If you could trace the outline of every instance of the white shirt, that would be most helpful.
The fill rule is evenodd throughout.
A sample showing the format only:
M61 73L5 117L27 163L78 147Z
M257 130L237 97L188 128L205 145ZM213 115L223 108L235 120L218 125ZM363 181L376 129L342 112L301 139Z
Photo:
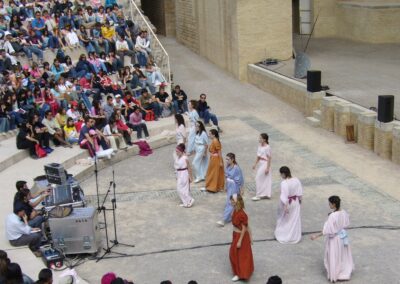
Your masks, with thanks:
M114 106L118 108L121 108L125 106L126 105L124 100L120 99L120 100L118 103L114 98L113 102Z
M122 41L118 40L116 43L116 49L117 51L124 50L129 50L128 44L126 40Z
M29 235L31 232L31 227L23 222L18 215L12 213L7 216L6 221L6 238L9 240L15 240L19 239L22 235Z
M150 44L150 42L145 38L140 37L142 36L137 36L136 41L135 47L138 48L142 48L144 49L149 48Z

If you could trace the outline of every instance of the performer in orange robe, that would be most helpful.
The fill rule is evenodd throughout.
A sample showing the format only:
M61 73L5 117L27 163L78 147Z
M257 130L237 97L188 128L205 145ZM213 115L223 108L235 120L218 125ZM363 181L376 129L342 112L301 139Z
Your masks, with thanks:
M210 157L209 163L206 176L206 182L204 190L211 192L217 192L224 189L225 183L225 179L224 168L221 150L222 149L221 144L219 140L219 132L215 129L210 129L210 136L212 141L209 147Z
M248 218L244 210L244 203L242 197L239 195L233 195L231 198L232 205L234 206L234 210L232 215L233 233L233 237L230 249L230 260L234 276L231 281L248 280L251 276L254 270L254 266L251 245L252 242L251 237L251 232L248 226Z

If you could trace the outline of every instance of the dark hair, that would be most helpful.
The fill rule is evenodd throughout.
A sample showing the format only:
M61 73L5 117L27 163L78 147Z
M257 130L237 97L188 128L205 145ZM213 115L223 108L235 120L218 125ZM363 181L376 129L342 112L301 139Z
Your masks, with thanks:
M46 117L50 114L52 114L52 112L53 111L49 110L45 112L45 117Z
M165 281L161 281L160 284L171 284L173 283L169 280L163 280Z
M226 154L226 156L230 158L235 165L237 165L236 157L235 154L230 152L231 153Z
M46 268L42 269L39 273L38 277L38 281L43 283L50 282L50 281L53 277L52 272L50 269Z
M206 132L205 127L202 121L199 120L195 122L199 124L199 130L195 133L199 135L202 134L203 130L205 133L205 130Z
M5 276L7 271L7 267L9 263L9 261L8 256L6 252L2 250L0 250L0 274L1 276Z
M187 284L198 284L198 282L194 280L190 280Z
M282 284L282 281L280 277L276 275L275 276L271 276L268 280L266 284Z
M177 122L178 126L181 125L185 126L185 122L183 117L182 114L175 114L175 118Z
M198 104L196 100L190 100L190 102L193 108L196 109L197 109L197 106Z
M27 182L25 181L20 180L16 182L16 187L17 191L20 191L23 187L24 189L25 184L27 184Z
M292 176L291 177L291 172L289 168L286 166L282 166L279 170L280 174L284 174L285 176L285 178L291 178Z
M184 143L181 143L177 145L176 149L177 149L183 153L184 151L185 153L186 147Z
M328 199L328 201L332 204L334 204L336 208L335 207L335 211L337 211L341 208L340 207L341 200L339 196L337 196L333 195L335 196L330 196Z
M64 107L60 106L57 112L61 115L65 109ZM47 116L47 112L46 110L46 114Z
M212 135L214 135L218 140L219 142L219 133L216 129L212 129L211 128L210 133L212 133Z
M8 268L7 266L6 280L7 278L6 283L14 283L16 284L23 283L23 275L20 266L16 263L9 263Z
M125 282L122 278L118 277L116 279L112 280L110 284L125 284Z
M112 96L108 95L106 99L107 99L107 101L110 99L112 99Z
M265 140L268 145L269 143L269 138L268 134L264 133L262 133L260 134L261 138Z

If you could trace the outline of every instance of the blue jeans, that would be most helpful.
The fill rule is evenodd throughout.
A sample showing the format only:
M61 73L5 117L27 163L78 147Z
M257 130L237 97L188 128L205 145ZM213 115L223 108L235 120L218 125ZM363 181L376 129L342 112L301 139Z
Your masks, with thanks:
M100 49L100 45L98 40L93 40L92 42L96 51L97 54L100 54L101 50ZM104 51L106 55L109 53L109 43L108 41L103 39L102 44L104 47Z
M175 100L171 103L173 104L173 109L176 114L188 112L187 102L186 100L180 101Z
M0 133L9 131L10 129L10 123L8 118L6 117L0 117Z
M208 124L210 121L211 120L214 125L217 126L218 126L218 120L216 115L208 111L210 110L206 109L205 111L200 111L199 114L200 118L202 118L203 119L205 124Z
M41 224L45 221L44 217L41 215L37 215L36 217L29 221L28 222L29 226L33 228L41 228Z
M29 60L32 60L32 54L35 54L39 59L41 62L43 59L43 51L39 48L35 46L24 46L23 49Z

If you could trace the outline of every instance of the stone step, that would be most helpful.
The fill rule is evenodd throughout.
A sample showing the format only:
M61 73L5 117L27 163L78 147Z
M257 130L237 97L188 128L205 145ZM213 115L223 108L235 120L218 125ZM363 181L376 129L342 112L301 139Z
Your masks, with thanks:
M321 110L314 110L313 113L313 117L319 120L321 120Z
M306 119L306 123L311 126L314 127L320 127L320 120L315 118L316 117L307 117Z

